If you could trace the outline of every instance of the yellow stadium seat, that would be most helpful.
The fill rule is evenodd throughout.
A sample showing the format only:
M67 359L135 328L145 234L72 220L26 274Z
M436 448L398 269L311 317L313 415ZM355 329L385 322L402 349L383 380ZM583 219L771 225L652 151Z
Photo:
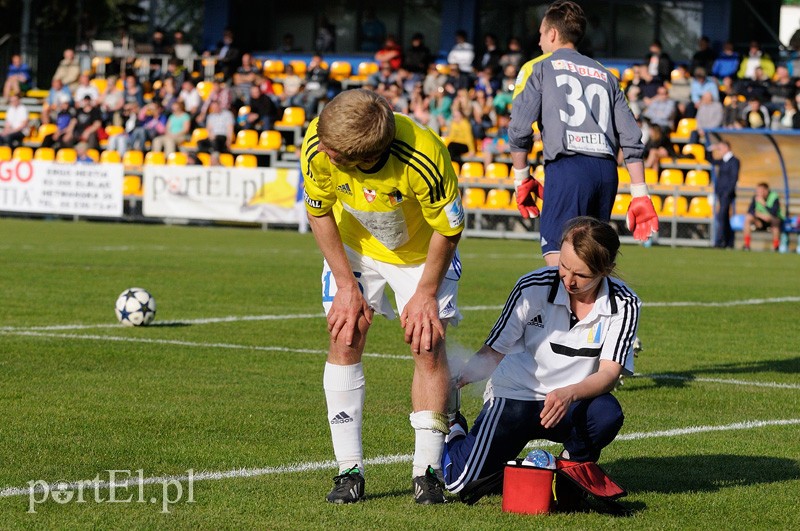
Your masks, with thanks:
M692 198L690 202L689 202L687 215L690 217L709 218L713 217L713 209L707 197L702 196Z
M545 181L545 169L543 164L540 164L535 167L533 174L533 177L539 181L539 182L544 183Z
M121 157L118 151L111 150L106 150L100 153L100 163L121 163Z
M306 118L304 108L300 107L289 107L284 110L283 115L281 120L275 122L275 126L293 127L298 126L304 126Z
M10 147L8 146L0 146L0 161L8 161L12 159L12 151Z
M196 155L197 157L200 161L203 166L210 166L210 154L202 152L198 152Z
M436 63L435 67L438 73L441 75L449 76L451 71L450 67L448 64L440 63Z
M122 163L127 167L137 167L142 165L144 160L144 155L141 151L135 150L130 150L125 152L122 158Z
M660 212L662 209L662 199L660 196L656 195L651 195L651 201L653 205L656 212Z
M124 127L115 125L109 125L105 127L105 131L106 133L109 137L121 134L125 131Z
M123 181L123 195L127 196L142 197L142 186L141 177L134 175L125 175Z
M301 60L293 60L289 62L292 67L295 74L301 77L305 76L307 69L307 65L305 61Z
M480 162L475 162L469 161L463 163L461 167L461 177L466 178L473 178L484 177L485 173L483 164Z
M261 131L259 136L258 147L262 149L275 151L280 150L283 140L282 136L279 131L271 130Z
M99 162L99 152L98 150L93 148L89 148L86 152L87 156L92 159L95 163Z
M237 133L235 141L231 148L234 149L250 149L255 148L258 144L258 132L254 130L242 130Z
M185 147L192 148L197 147L199 141L203 140L208 139L209 133L207 129L202 127L198 127L193 129L189 140L181 145Z
M491 189L486 196L485 204L485 208L499 210L507 210L510 203L511 193L508 189Z
M55 161L55 149L48 147L40 147L35 150L33 160L46 161Z
M509 177L509 169L507 164L503 163L490 163L485 170L486 177L492 178L505 179Z
M163 152L159 152L149 151L144 157L144 165L166 165L166 157Z
M366 81L371 75L379 71L379 66L377 62L371 61L363 61L358 64L356 75L350 75L350 79L356 81Z
M701 144L685 144L681 150L681 154L692 157L699 162L704 162L707 160L705 147Z
M618 178L618 184L627 184L631 183L631 178L630 174L628 170L625 166L617 166Z
M710 182L710 177L708 171L704 170L689 170L687 173L685 182L684 184L688 186L709 186Z
M238 117L241 118L245 117L247 115L251 112L251 107L248 105L244 105L239 108L239 109L237 113Z
M249 154L242 154L235 157L235 167L252 168L257 167L257 159L255 155Z
M106 91L108 84L108 80L103 78L94 78L90 80L90 84L96 87L100 96Z
M645 168L644 170L645 184L658 184L658 171L654 168Z
M463 192L463 196L462 200L464 208L469 209L481 209L484 205L486 197L486 193L484 189L478 188L466 188Z
M697 130L697 122L695 118L681 118L679 121L675 132L670 134L670 141L682 143L689 142L691 133Z
M38 129L38 133L36 137L39 142L47 136L54 134L57 130L57 125L52 123L47 123L49 124L44 124L40 125Z
M684 178L682 171L677 169L665 169L661 171L659 183L665 186L682 186Z
M77 161L77 152L72 148L62 148L57 151L56 157L56 162L63 163L73 163Z
M610 68L606 68L618 79L620 79L620 72L618 68L612 67L608 67Z
M230 153L220 153L219 158L220 165L226 167L234 167L234 163L235 163L233 155Z
M686 197L682 196L677 197L670 195L664 199L660 215L665 218L680 217L686 215L688 208L688 202Z
M12 158L18 160L25 161L29 161L33 160L33 155L34 153L32 147L22 146L17 146L13 151Z
M197 84L196 88L201 97L203 101L207 100L211 93L213 89L213 85L211 82L201 81Z
M352 71L352 67L350 63L346 61L333 61L331 64L329 74L331 79L339 82L351 76Z
M174 166L184 166L188 164L188 159L185 153L181 152L172 152L167 157L167 165Z
M617 194L613 205L611 214L618 216L625 216L626 214L632 198L630 194Z
M460 175L460 165L459 163L455 161L451 161L451 162L455 175L458 176Z
M630 82L634 79L635 75L634 69L630 67L623 69L622 77L622 81L626 83Z
M266 59L263 64L263 74L268 77L283 76L285 68L283 60L271 59Z
M272 85L273 92L276 96L280 96L284 94L284 87L283 83L274 82Z

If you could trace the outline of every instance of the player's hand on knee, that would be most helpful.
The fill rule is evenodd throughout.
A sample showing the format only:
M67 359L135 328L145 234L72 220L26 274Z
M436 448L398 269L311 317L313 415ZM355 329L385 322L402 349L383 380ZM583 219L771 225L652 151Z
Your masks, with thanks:
M328 329L333 342L342 341L347 345L351 346L358 328L359 320L363 318L370 325L372 318L372 310L361 293L357 284L343 288L339 288L336 293L330 310L327 315Z
M445 330L439 318L438 299L416 293L405 306L401 315L401 325L405 331L405 341L410 344L413 353L418 354L422 351L430 352L444 338Z
M637 241L645 241L653 234L658 232L659 225L658 218L648 192L646 184L631 184L631 194L633 198L629 206L626 219L626 224L628 229Z
M535 218L539 216L540 212L536 203L537 199L542 199L544 191L541 183L537 180L530 176L528 167L521 170L513 167L515 179L514 183L515 187L517 206L523 218Z

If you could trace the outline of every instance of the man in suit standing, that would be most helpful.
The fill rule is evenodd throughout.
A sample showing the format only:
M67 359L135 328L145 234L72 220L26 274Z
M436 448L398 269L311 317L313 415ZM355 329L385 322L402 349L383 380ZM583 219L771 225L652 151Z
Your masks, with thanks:
M736 188L740 167L740 160L732 153L730 144L726 141L721 141L712 147L715 158L714 163L717 167L715 186L716 205L715 216L716 232L714 245L718 248L734 248L734 234L730 222L730 213L731 207L736 197Z

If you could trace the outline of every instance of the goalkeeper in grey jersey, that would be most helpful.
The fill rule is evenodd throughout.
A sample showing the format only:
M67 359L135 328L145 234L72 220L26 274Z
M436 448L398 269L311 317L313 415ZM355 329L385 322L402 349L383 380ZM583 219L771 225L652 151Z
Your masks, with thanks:
M580 6L569 0L561 0L551 4L543 18L540 29L540 45L544 54L522 66L516 83L509 129L509 140L519 208L524 217L537 217L539 212L535 202L537 196L544 198L541 225L542 252L548 265L558 265L560 236L567 220L586 214L608 222L617 191L618 181L616 155L621 148L631 179L632 200L627 217L628 226L635 238L642 241L658 230L658 220L644 181L641 133L615 76L594 60L580 54L574 49L585 33L586 19ZM527 156L531 149L534 122L538 122L542 137L546 180L545 188L530 176Z

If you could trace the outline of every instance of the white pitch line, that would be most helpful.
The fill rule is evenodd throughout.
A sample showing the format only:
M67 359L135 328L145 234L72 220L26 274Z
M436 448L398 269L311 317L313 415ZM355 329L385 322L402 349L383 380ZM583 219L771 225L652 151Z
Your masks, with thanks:
M318 471L333 468L337 465L333 460L299 463L294 465L248 469L236 469L225 471L203 471L193 474L191 478L187 475L173 476L159 476L143 478L142 485L161 484L171 481L187 482L191 479L197 481L248 478L271 475ZM644 439L680 436L714 432L755 429L764 427L796 425L800 424L800 419L778 419L761 421L748 421L716 426L697 426L649 432L642 432L619 435L614 441L635 441ZM413 455L407 454L396 454L376 457L365 461L365 465L381 465L412 462ZM45 487L38 485L33 489L33 493L39 493L56 489L63 490L72 490L87 486L87 481L76 481L74 482L57 482L49 484ZM0 490L0 498L31 495L31 486L27 487L7 487ZM138 478L122 482L114 482L113 487L118 488L140 485ZM551 446L556 444L549 441L533 441L527 445ZM98 482L96 489L104 489L112 486L109 482ZM90 485L95 488L94 483Z
M800 384L794 384L774 382L763 382L732 379L726 379L702 377L683 376L668 374L633 374L637 378L648 378L658 380L673 380L693 382L716 383L733 385L737 385L772 388L791 389L800 389Z
M159 321L150 326L200 325L222 323L229 323L253 321L270 321L324 318L324 313L291 314L275 314L240 316L230 316L164 321ZM789 296L785 297L754 299L714 302L684 301L662 302L643 302L644 307L726 307L769 304L791 302L800 302L800 297ZM16 327L12 326L0 327L0 332L10 332L22 330L37 331L68 330L103 329L121 327L116 323L103 323L101 324L75 324L40 326L28 326ZM460 311L485 311L502 309L503 305L477 305L460 307Z

